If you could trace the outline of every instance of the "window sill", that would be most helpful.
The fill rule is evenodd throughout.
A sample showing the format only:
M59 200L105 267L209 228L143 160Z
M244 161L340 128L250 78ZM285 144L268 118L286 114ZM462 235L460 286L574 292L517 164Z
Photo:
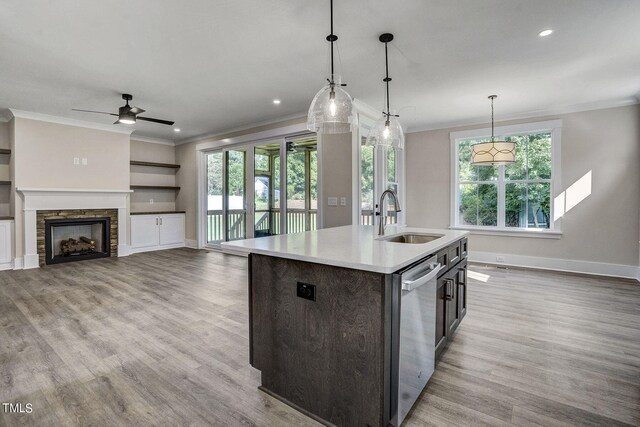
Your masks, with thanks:
M551 239L560 239L562 236L562 232L555 230L531 230L533 229L526 230L498 228L487 228L468 226L454 226L456 227L448 227L453 230L464 230L469 231L473 234L480 235L503 236L508 237L538 238Z

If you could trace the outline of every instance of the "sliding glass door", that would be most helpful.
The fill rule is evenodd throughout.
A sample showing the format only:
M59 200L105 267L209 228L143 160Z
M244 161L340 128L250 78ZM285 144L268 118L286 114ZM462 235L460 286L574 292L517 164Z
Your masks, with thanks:
M226 238L227 241L242 239L246 238L247 210L246 166L247 154L246 150L239 149L235 150L230 150L225 152L225 163L226 181L225 192L226 196L225 200Z
M287 197L286 201L287 221L287 233L293 233L305 231L316 230L317 226L317 201L318 197L317 178L317 141L315 137L299 138L287 141L286 180Z
M249 144L204 153L206 161L206 214L204 222L207 246L217 247L220 242L281 234L285 229L288 234L317 229L318 174L317 169L317 141L315 136L308 136Z
M217 244L221 242L246 238L247 208L246 164L247 160L246 150L238 149L206 153L207 177L206 218L206 230L207 244Z
M216 244L225 240L224 230L223 191L224 180L223 177L223 151L206 153L206 166L207 192L205 206L206 204L206 236L207 244Z
M280 189L281 185L280 176L280 154L281 144L278 142L254 147L254 237L261 237L280 234L281 222Z

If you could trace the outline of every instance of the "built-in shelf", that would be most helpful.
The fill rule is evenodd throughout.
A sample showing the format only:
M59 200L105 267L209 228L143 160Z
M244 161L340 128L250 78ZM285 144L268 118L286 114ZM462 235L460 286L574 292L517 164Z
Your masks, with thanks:
M10 181L0 181L0 185L11 185L12 182Z
M161 163L142 161L138 161L132 160L131 162L130 160L130 165L141 166L155 167L164 168L179 169L180 165L177 164Z
M180 186L167 186L145 185L131 185L130 188L132 190L138 190L136 189L143 190L180 190Z
M187 212L185 211L154 211L150 212L131 212L130 215L153 215L172 214L183 214Z
M0 155L9 155L11 154L11 150L9 149L0 149Z

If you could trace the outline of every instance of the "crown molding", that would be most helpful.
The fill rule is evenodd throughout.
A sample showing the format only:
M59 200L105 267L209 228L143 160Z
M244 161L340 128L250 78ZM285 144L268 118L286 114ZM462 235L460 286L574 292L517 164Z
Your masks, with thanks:
M633 96L623 98L571 105L567 106L553 107L547 109L535 110L513 114L505 116L501 116L499 121L502 122L513 120L537 118L562 114L566 114L596 110L621 107L633 105L640 103L640 97ZM444 122L422 127L421 126L409 127L406 133L412 133L447 129L459 127L474 126L484 125L488 122L486 118L480 121L461 120L448 122Z
M270 120L254 123L253 124L230 129L220 132L213 133L187 138L182 140L176 141L175 146L196 142L200 142L217 141L230 134L254 129L260 127L279 123L291 120L307 117L307 113L303 113L299 112L288 116L284 116L277 119Z
M175 141L170 140L166 139L150 137L140 136L132 134L130 139L133 141L138 141L142 142L158 144L163 145L176 146Z
M357 98L353 98L353 104L355 107L357 112L364 114L370 118L375 120L382 116L383 113L382 110L379 110L364 102Z
M115 125L90 122L69 118L50 115L14 109L10 108L9 110L13 118L17 118L33 120L59 124L79 127L98 130L130 135L134 130Z
M10 121L13 117L10 110L8 109L2 109L4 110L0 110L0 122L6 122Z

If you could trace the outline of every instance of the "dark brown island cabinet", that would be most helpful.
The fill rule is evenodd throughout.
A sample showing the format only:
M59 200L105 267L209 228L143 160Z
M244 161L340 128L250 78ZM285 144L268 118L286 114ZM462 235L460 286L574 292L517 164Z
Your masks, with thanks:
M427 317L428 330L414 329L415 336L401 338L400 323L403 307L402 282L393 279L398 274L386 274L256 253L249 254L250 356L250 364L261 372L262 390L326 425L347 426L378 426L399 425L404 417L399 414L402 386L415 380L418 388L413 392L419 394L426 381L420 382L419 377L432 373L414 372L415 378L404 378L402 363L411 363L412 354L401 355L400 340L428 340L433 353L431 364L441 356L466 313L467 305L467 238L463 237L432 253L425 253L424 259L437 260L441 268L433 279L433 302L426 295L425 304L432 308L418 310L418 316ZM412 308L405 306L405 313Z

